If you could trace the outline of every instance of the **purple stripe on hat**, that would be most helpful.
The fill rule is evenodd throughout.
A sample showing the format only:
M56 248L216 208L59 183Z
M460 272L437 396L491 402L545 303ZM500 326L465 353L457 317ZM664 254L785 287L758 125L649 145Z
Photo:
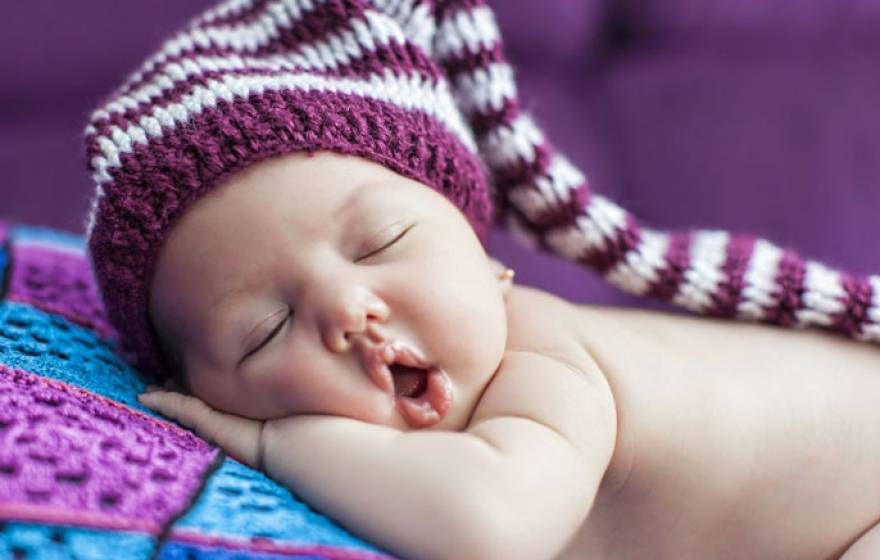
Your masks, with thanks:
M203 14L194 18L174 36L178 37L193 30L251 23L267 14L266 6L276 0L257 0L243 10L238 10L223 17L206 22L198 23ZM128 94L150 80L161 71L169 62L178 62L183 59L191 57L194 53L207 47L198 46L196 47L182 50L179 54L168 57L166 53L158 60L148 64L150 60L145 61L145 65L139 69L140 75L137 79L130 81L132 76L117 90L113 93L114 97ZM214 48L214 44L209 44L207 50Z
M563 200L561 196L557 196L556 200L545 200L547 206L539 212L531 211L528 223L534 230L541 231L574 225L578 217L584 214L584 209L589 202L590 192L587 182L572 188L567 193L567 198ZM528 187L538 192L537 187L530 182Z
M546 141L534 147L535 157L530 160L526 160L520 157L515 161L503 166L490 169L497 188L503 192L510 188L520 185L533 183L538 177L547 173L553 152L552 146Z
M755 236L737 235L731 237L727 245L725 261L721 268L723 277L711 296L713 304L711 308L707 310L708 314L723 317L734 317L737 313L737 308L741 300L745 282L744 278L749 264L756 240Z
M268 42L253 50L245 50L241 44L225 46L218 45L212 42L206 46L196 45L181 52L158 64L147 72L137 81L127 85L122 92L126 94L146 84L163 71L168 64L197 56L226 56L230 55L258 57L275 54L302 54L303 46L326 39L330 35L345 31L352 31L352 22L356 20L368 25L364 13L365 9L362 3L342 0L335 2L317 3L314 9L304 11L299 19L295 19L293 14L289 14L293 26L278 28L275 36L271 37ZM255 12L251 17L255 19L265 12Z
M669 242L664 257L665 266L657 271L657 279L649 290L649 294L669 302L678 292L684 278L685 271L689 268L691 259L690 254L692 231L669 232Z
M159 244L171 225L193 201L234 172L261 160L295 151L327 150L363 157L438 190L463 212L484 242L492 208L481 163L440 122L422 112L358 96L319 91L265 90L262 95L252 95L246 100L222 101L191 119L186 127L178 127L121 156L122 166L110 169L113 180L103 186L106 194L99 202L96 224L90 242L96 272L103 289L108 315L118 328L123 347L136 353L141 371L161 378L165 374L148 321L148 289Z
M368 73L380 76L387 70L391 70L397 76L407 76L418 74L430 80L431 84L437 84L442 76L441 70L420 48L409 42L402 44L392 40L389 44L380 46L374 50L365 52L363 56L354 60L351 65L356 76Z
M52 249L44 246L14 243L12 247L7 298L11 301L26 303L42 310L61 315L73 322L94 330L103 338L115 338L115 331L106 317L89 264L84 254Z
M781 258L774 281L775 288L773 295L776 305L766 310L765 320L785 326L794 326L800 324L795 313L804 308L803 296L804 288L805 264L798 254L787 249Z
M393 560L393 557L381 553L365 550L327 545L299 544L279 542L266 538L237 538L229 536L210 535L184 529L172 529L169 536L169 542L193 544L210 549L221 550L227 553L234 551L243 551L263 554L288 555L292 558L306 557L310 558L315 557L330 560Z
M477 112L468 116L469 122L474 132L475 137L481 138L500 125L513 123L516 118L520 115L521 111L520 105L516 99L507 97L502 101L502 105L499 109L489 106L487 111L483 112Z
M29 512L29 519L53 521L77 514L81 523L110 528L129 527L156 534L173 518L184 510L201 484L203 475L217 456L217 451L191 433L80 388L0 364L0 503L4 504L3 512Z
M491 64L506 62L501 42L499 41L489 46L481 44L479 50L471 52L466 49L442 61L442 65L447 75L447 79L452 83L455 83L460 75L469 74L473 73L476 69L487 69Z
M868 311L872 305L872 288L867 278L841 274L841 284L845 292L845 296L842 301L844 308L843 312L833 317L833 324L835 328L851 336L856 336L861 334L863 326L869 322Z
M186 82L177 82L173 90L169 91L159 99L139 103L137 108L128 109L123 113L114 112L107 118L95 119L92 123L100 134L107 135L110 126L116 126L123 130L143 117L150 114L157 108L166 108L192 93L196 87L205 87L210 80L219 81L228 76L270 76L294 74L304 74L329 77L367 79L373 76L381 76L385 68L390 69L398 76L409 76L418 75L435 85L439 78L439 70L420 50L410 45L392 44L378 48L374 51L366 52L363 57L352 59L349 64L329 71L303 70L287 70L281 71L257 68L217 71L207 70L191 77ZM90 154L91 158L98 154Z
M579 261L593 267L599 274L604 274L624 259L627 253L636 249L641 239L641 229L631 215L627 214L624 227L618 229L612 237L605 237L604 241L605 245L582 256Z

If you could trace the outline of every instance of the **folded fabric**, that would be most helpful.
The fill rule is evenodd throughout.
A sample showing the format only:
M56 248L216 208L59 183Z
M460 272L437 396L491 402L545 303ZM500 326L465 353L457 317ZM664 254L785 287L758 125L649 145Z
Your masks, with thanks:
M223 456L222 452L189 432L141 407L135 396L145 388L137 373L116 353L115 333L105 318L85 254L84 241L77 236L40 228L14 227L0 221L0 481L0 557L38 559L236 558L241 559L324 558L346 560L386 559L390 557L313 510L264 475Z

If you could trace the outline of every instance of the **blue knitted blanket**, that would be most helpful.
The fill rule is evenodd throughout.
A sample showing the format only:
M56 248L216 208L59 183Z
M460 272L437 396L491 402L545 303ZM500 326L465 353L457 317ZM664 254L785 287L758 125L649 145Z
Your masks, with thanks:
M312 509L266 476L233 460L192 433L155 415L137 403L136 395L143 390L143 382L115 351L114 331L105 318L85 254L84 242L77 236L42 228L16 227L0 221L0 558L47 559L260 559L319 558L349 560L375 560L391 558Z

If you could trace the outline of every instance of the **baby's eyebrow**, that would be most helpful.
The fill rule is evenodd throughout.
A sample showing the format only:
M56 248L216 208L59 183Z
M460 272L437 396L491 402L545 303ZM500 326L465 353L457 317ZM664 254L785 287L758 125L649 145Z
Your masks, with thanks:
M228 307L243 295L250 291L253 285L251 281L254 278L249 278L248 280L230 289L219 296L208 308L205 318L217 325L221 326L221 331L225 336L234 335L239 338L241 337L242 323L242 318L240 313L233 314L223 309ZM235 315L235 321L230 320L230 315Z
M362 183L350 191L343 200L331 213L331 219L335 222L351 213L359 204L372 190L369 186Z
M228 306L230 302L234 300L234 297L246 290L246 286L238 286L227 291L219 297L209 306L206 318L216 325L222 325L221 332L226 333L223 337L233 335L238 338L242 337L238 334L241 329L240 324L233 325L229 325L229 314L223 312L223 307Z
M240 285L239 287L235 287L225 292L212 303L209 307L209 312L214 312L220 307L229 299L233 296L245 290Z

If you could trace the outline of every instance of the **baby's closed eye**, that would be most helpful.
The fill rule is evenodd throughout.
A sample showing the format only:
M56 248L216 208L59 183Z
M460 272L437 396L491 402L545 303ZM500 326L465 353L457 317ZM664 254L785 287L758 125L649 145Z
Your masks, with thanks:
M239 363L243 362L249 357L256 353L268 344L281 330L293 316L293 311L289 306L286 309L275 313L263 323L269 322L269 320L282 314L282 318L266 335L255 337L259 341L256 346L247 351L241 359ZM249 344L245 346L247 348L252 345Z
M370 237L369 241L364 244L361 255L356 258L354 262L360 262L374 256L391 247L403 238L414 226L414 224L407 224L404 220L400 220L383 229L376 234Z

